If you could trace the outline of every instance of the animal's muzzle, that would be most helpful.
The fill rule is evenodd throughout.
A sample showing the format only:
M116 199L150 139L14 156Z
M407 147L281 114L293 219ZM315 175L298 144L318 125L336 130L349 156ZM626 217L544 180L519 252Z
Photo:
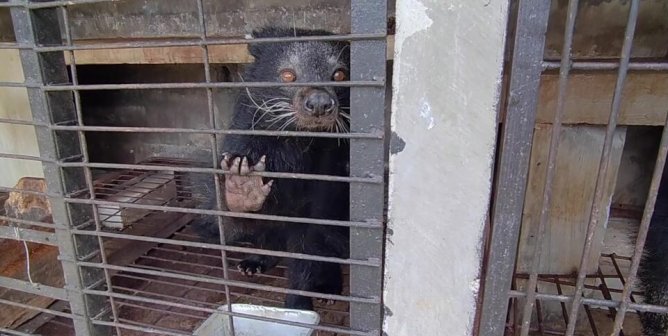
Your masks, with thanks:
M326 116L337 110L338 106L337 100L331 94L326 91L319 89L312 89L307 95L304 100L304 111L314 117L319 117Z

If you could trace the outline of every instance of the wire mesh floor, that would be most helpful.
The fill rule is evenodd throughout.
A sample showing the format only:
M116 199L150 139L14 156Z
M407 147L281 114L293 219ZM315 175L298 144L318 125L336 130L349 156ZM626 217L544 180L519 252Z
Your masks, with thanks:
M631 258L613 253L603 253L600 258L597 274L588 275L585 287L584 296L593 298L611 300L620 300L627 273L631 262ZM537 300L530 330L530 335L564 335L568 322L568 303L551 301L551 302ZM611 332L617 309L585 305L578 317L576 335L607 335ZM577 274L561 275L540 274L538 280L537 291L540 293L573 295ZM519 333L522 310L522 301L512 298L505 335L515 335ZM628 310L624 323L624 331L619 335L634 336L642 336L641 327L637 311ZM558 309L549 309L549 311L561 311L560 316L548 316L545 312L544 305L559 305ZM642 302L642 293L634 290L631 296L632 302ZM529 277L525 274L516 274L514 287Z
M128 272L118 272L111 277L114 292L145 298L157 299L183 305L215 309L225 303L225 291L222 285ZM129 265L134 268L222 279L223 275L222 261L219 250L164 244L157 244ZM120 322L166 332L190 334L209 316L205 313L185 308L119 299L116 300ZM228 253L229 273L232 280L246 281L286 288L285 267L281 265L267 273L248 278L240 274L235 267L237 262L241 260L241 254ZM233 303L249 303L268 306L282 307L285 294L230 287ZM190 224L191 215L181 215L170 213L154 213L142 218L141 225L153 221L164 223L167 218L174 222L183 221L183 226L169 238L190 241L200 241ZM321 325L349 326L348 302L337 302L333 305L327 307L319 303L315 304L316 311L321 315ZM70 320L54 317L33 332L44 335L73 335L73 330ZM347 279L348 269L344 268L345 277L344 295L348 295L349 289ZM139 331L122 330L122 335L142 335ZM315 335L328 336L336 334L319 331Z

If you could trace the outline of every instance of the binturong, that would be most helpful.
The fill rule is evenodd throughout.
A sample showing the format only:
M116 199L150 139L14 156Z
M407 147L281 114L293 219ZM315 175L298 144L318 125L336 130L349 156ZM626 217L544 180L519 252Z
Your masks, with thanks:
M228 211L294 217L349 221L349 187L347 183L308 179L264 178L254 172L290 173L349 176L349 146L347 141L336 137L243 135L229 134L223 140L221 168L226 172L222 188L226 207ZM284 83L288 86L251 87L240 90L234 110L230 129L247 130L347 133L350 126L350 89L342 84L349 79L350 63L349 43L341 41L309 41L275 42L249 43L249 51L255 61L246 67L241 77L244 82L261 82ZM225 217L223 222L226 244L325 257L349 258L348 228L343 226L299 223L286 220L278 221ZM290 289L338 295L342 292L342 272L340 264L296 258L285 258ZM280 258L266 255L252 254L237 264L238 270L248 276L268 272L279 263ZM332 35L327 31L277 28L265 28L253 33L253 38ZM198 224L200 234L209 241L217 242L219 238L217 221L201 219ZM289 294L285 303L286 308L313 309L311 297ZM299 83L319 83L323 85L299 85Z

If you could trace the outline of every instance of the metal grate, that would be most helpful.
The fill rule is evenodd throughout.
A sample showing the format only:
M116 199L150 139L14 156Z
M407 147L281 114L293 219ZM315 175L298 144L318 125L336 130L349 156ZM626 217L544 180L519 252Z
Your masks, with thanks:
M603 288L591 288L588 279L601 278L601 274L587 274L595 233L606 223L601 223L599 214L605 211L604 181L611 168L611 151L614 133L618 124L626 78L629 71L668 71L668 62L636 62L631 60L631 53L639 12L640 0L631 0L620 58L613 61L575 61L571 54L579 5L577 0L569 0L560 61L544 60L544 54L551 0L529 1L519 0L518 5L507 105L496 184L494 208L480 324L480 335L527 334L575 335L580 311L583 306L591 324L591 306L607 307L612 315L612 327L605 335L620 335L623 323L630 311L643 312L668 313L668 308L637 302L632 294L665 163L668 146L668 127L664 127L651 185L632 257L628 261L628 269L620 295L615 298L609 295L613 291L603 284ZM576 70L582 72L617 71L617 78L605 134L603 149L600 154L600 163L595 181L594 199L586 231L586 238L579 267L567 281L560 275L539 274L539 267L554 188L557 148L560 140L570 73ZM546 165L547 169L539 223L532 236L535 240L529 274L514 275L517 249L528 178L529 164L539 93L541 74L549 70L559 70L557 102ZM540 321L541 304L558 303L563 309L564 330L546 330L539 321L538 327L532 326L532 319L536 312ZM558 284L559 293L549 293L536 286L546 282ZM524 290L511 289L513 282L519 275L527 284ZM585 297L584 292L592 289L601 291L604 296L600 299ZM590 329L594 335L602 334L593 323ZM571 287L569 292L563 292L561 287ZM507 318L512 320L509 330L506 323ZM509 303L513 306L508 315Z
M98 0L42 1L11 0L0 5L10 8L17 43L0 43L0 48L19 49L26 83L1 82L0 86L27 88L33 120L0 119L0 123L34 126L40 149L40 157L2 152L0 158L42 162L49 192L33 192L11 188L0 189L7 192L19 192L49 197L54 224L0 217L22 228L19 235L4 235L13 239L35 241L57 247L64 278L62 286L33 285L25 280L0 278L0 286L57 300L47 309L9 301L2 304L32 309L53 318L41 327L84 335L155 333L167 335L189 335L197 324L213 313L221 313L217 307L243 301L276 305L286 293L339 301L338 306L326 312L324 323L314 327L294 322L227 312L222 314L314 328L321 335L380 335L385 148L384 125L386 58L386 1L351 1L351 34L326 36L247 39L210 37L207 31L202 0L193 0L192 5L197 7L200 34L199 38L142 42L134 41L78 45L73 39L68 14L71 6L106 2ZM350 176L331 176L268 172L257 174L265 177L343 182L351 185L350 221L341 221L229 212L221 210L220 176L226 172L216 168L221 159L216 137L225 134L292 137L338 137L348 139L350 144ZM216 119L213 94L214 89L277 86L351 86L351 128L348 134L281 131L243 131L222 129ZM212 80L209 47L214 45L247 44L313 40L327 41L342 40L351 42L351 79L344 83L327 82L282 84L270 82L216 82ZM320 225L350 227L350 259L344 259L225 245L200 242L196 240L189 225L195 215L216 216L221 233L223 217L248 218ZM190 128L91 126L85 124L81 92L95 90L145 90L150 89L206 90L209 128ZM79 84L76 60L67 68L65 59L75 60L75 50L160 47L197 46L202 48L205 83ZM207 135L210 139L211 161L203 165L166 158L133 164L91 162L87 136L91 132L189 134ZM282 269L262 276L255 282L236 276L232 264L244 253L331 262L345 265L350 280L344 295L332 295L286 289ZM215 181L217 209L198 208L186 175L207 175ZM29 335L40 329L34 328L0 331L12 335ZM175 190L171 198L153 192L173 183ZM170 319L175 323L157 326L158 322ZM129 220L123 221L126 211L134 211Z

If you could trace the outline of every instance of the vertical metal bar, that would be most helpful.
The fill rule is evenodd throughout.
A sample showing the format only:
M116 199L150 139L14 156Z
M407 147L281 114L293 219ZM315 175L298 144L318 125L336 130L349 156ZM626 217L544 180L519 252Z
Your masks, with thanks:
M209 122L212 129L218 129L217 120L215 113L212 88L206 88ZM197 0L197 6L200 29L200 39L204 42L207 38L207 32L204 11L203 0ZM216 168L220 161L220 155L218 147L217 134L210 134L212 162L212 167ZM208 45L203 44L202 49L206 83L212 83L211 74L209 52ZM216 209L219 211L223 210L221 194L221 183L219 174L214 174L214 179L216 199ZM229 280L229 270L226 250L220 250L223 269L223 276L224 280ZM224 246L226 243L226 239L223 224L223 216L216 216L219 233L220 244ZM232 298L229 287L226 283L224 287L226 302L228 311L232 312ZM233 317L229 314L227 317L232 336L236 336Z
M568 82L568 77L570 69L571 51L575 25L575 21L578 9L579 0L569 0L563 47L561 53L561 66L559 75L558 98L554 119L552 125L552 131L549 148L546 172L546 178L542 200L541 209L541 213L537 229L535 234L536 240L532 253L532 262L527 289L527 295L522 318L521 336L527 336L529 332L529 328L536 292L535 287L537 282L543 242L546 228L549 218L558 147L560 140L562 121L565 108L565 100Z
M599 224L600 214L604 201L604 185L610 163L610 154L612 146L612 141L621 107L621 103L626 76L627 75L639 9L639 0L632 0L631 2L618 73L613 99L604 142L603 150L601 154L599 170L596 180L595 191L586 236L585 244L582 255L576 283L575 295L571 306L571 315L570 322L566 331L566 336L573 336L575 329L575 322L578 311L581 304L583 287L586 275L586 270L590 258L588 257L593 243L593 238Z
M62 5L61 11L67 46L72 46L73 43L67 7ZM77 124L83 127L83 112L79 90L73 90ZM89 198L93 200L96 196L91 169L88 167L84 167L84 174L89 194ZM81 148L82 159L84 163L90 163L87 143L84 131L77 131ZM75 56L73 51L69 49L71 80L73 85L78 85L78 76ZM100 232L102 229L99 213L97 205L91 204L96 232ZM103 264L108 264L103 238L98 235L97 240L100 252L101 260ZM107 268L102 269L107 292L113 292L111 277ZM114 297L109 295L112 314L114 321L119 323L117 308ZM115 329L118 336L122 335L121 329L117 325Z
M504 327L508 308L509 296L513 275L523 208L538 98L544 48L550 5L550 0L521 0L519 5L510 82L510 94L502 133L501 154L494 203L489 263L486 270L480 332L481 335L499 336L504 334Z
M662 177L668 151L668 117L662 133L661 143L654 169L650 187L641 222L634 251L628 276L622 294L622 300L615 318L613 331L612 335L615 336L619 334L622 328L625 315L630 303L633 286L635 282L649 228L654 211L657 195Z
M384 131L385 87L351 87L351 132ZM386 72L386 41L351 41L351 80L385 81ZM350 176L376 176L380 177L384 175L384 140L374 139L350 139ZM372 220L383 221L384 197L384 184L371 184L351 183L350 188L350 220ZM351 33L386 33L387 11L387 0L352 0L351 5ZM382 260L383 242L383 231L376 229L350 228L350 257L355 259L360 258L364 259L371 258ZM354 296L373 297L380 297L382 289L382 268L350 266L350 294ZM357 303L350 303L350 324L353 329L368 331L372 334L380 335L382 314L380 305L373 305Z
M77 335L105 335L109 328L93 326L90 319L104 310L105 305L100 299L86 296L82 291L88 284L92 284L99 273L95 271L85 270L77 266L78 256L91 254L97 247L93 239L86 237L75 237L71 231L74 226L86 221L86 214L69 207L63 198L69 191L80 189L84 182L81 175L70 171L66 172L58 166L57 160L70 156L74 150L80 150L77 134L55 132L45 127L35 127L41 157L47 159L42 163L48 190L55 230L64 277L66 291L73 318L74 329ZM50 84L69 84L63 52L51 52L39 53L31 49L21 49L20 55L26 83L31 87L27 89L33 119L36 123L51 125L61 121L74 119L74 109L71 95L49 94L38 86ZM17 43L31 46L42 45L62 45L62 40L59 25L57 8L36 9L30 10L23 5L10 8ZM11 0L17 4L25 4L20 0Z

